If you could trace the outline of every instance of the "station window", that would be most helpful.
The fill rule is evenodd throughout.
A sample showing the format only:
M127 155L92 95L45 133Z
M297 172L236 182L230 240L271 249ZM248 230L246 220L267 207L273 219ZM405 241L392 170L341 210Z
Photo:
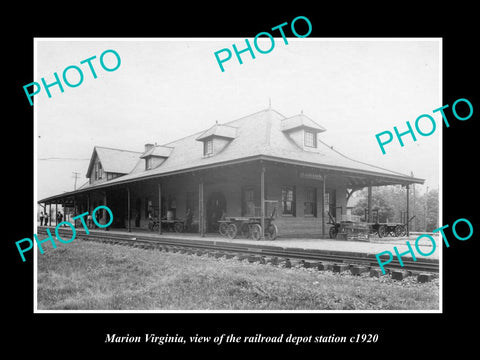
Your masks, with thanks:
M316 205L317 201L316 190L315 188L306 188L305 191L304 212L304 216L317 216Z
M305 146L317 148L317 144L316 133L311 131L305 130L304 133L304 140Z
M209 139L209 140L204 141L204 156L212 155L213 153L213 139Z
M328 191L328 189L324 194L324 212L327 213L330 211L330 195Z
M98 160L94 165L94 179L97 180L102 179L103 173L102 167L100 162Z
M243 189L243 215L246 216L255 216L255 210L254 193L254 189L250 187Z
M282 187L282 211L283 215L290 215L295 216L295 207L296 209L295 200L295 187L293 186L285 186L287 187Z

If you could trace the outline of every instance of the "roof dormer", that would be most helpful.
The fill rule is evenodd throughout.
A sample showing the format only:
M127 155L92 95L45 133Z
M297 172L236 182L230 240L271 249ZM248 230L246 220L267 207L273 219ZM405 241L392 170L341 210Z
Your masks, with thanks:
M203 142L203 157L209 157L219 153L237 136L237 129L238 128L226 125L221 125L217 123L207 130L195 139Z
M310 151L316 151L318 143L317 138L318 133L326 131L326 129L308 117L304 115L302 110L301 114L288 118L282 120L281 127L283 132L289 136L298 146L305 150Z
M153 169L161 165L170 155L173 149L172 147L162 146L151 144L145 144L145 152L139 157L145 159L145 170Z
M138 161L139 152L95 146L92 154L86 176L89 180L90 185L108 181L129 173L135 166Z

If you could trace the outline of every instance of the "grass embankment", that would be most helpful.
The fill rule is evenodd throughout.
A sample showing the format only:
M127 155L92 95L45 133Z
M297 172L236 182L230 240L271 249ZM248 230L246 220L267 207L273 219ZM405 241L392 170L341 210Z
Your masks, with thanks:
M386 277L379 279L366 276L354 276L301 268L285 269L270 265L252 264L235 260L217 259L134 248L76 240L69 244L62 245L55 249L47 249L44 255L38 254L38 309L85 310L89 309L108 310L266 310L394 310L403 309L438 310L438 280L431 283L420 284L413 280L397 282Z

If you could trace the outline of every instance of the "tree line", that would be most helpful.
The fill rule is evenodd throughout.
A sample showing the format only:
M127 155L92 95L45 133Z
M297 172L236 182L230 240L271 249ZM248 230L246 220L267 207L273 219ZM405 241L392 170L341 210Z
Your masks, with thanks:
M438 189L428 189L422 193L419 191L422 187L418 185L411 185L409 196L409 218L415 216L410 222L410 231L425 231L430 232L439 227L439 193ZM372 187L372 212L378 210L378 222L404 222L407 203L406 189L400 185L391 186ZM354 192L349 202L352 206L351 213L365 218L365 211L368 207L367 203L368 189L364 189Z

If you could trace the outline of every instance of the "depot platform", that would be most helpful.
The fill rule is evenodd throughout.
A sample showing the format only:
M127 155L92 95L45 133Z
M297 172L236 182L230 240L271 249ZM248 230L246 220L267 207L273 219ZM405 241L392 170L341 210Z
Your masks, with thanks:
M429 238L425 237L420 238L417 245L421 253L426 254L433 252L430 256L422 256L416 248L415 244L417 238L421 234L412 234L407 237L390 237L380 238L372 235L368 241L364 241L329 239L315 239L278 237L276 240L256 240L245 238L240 238L230 239L219 234L209 233L203 237L198 234L186 233L165 232L161 234L146 230L136 230L129 232L125 229L89 229L90 234L108 234L114 238L116 233L123 236L127 234L132 238L139 237L153 239L162 239L196 241L216 243L246 244L255 247L275 247L283 249L291 249L314 250L374 255L378 254L384 251L389 251L394 254L394 247L397 247L399 253L403 256L411 257L411 253L405 253L409 250L406 242L408 240L418 259L434 259L438 260L441 256L442 247L439 243L439 236L435 235L430 235L435 241L435 250L433 250L433 244ZM77 235L85 235L85 230L82 228L76 228ZM49 227L53 235L55 227ZM37 232L41 229L45 229L45 227L38 227Z

